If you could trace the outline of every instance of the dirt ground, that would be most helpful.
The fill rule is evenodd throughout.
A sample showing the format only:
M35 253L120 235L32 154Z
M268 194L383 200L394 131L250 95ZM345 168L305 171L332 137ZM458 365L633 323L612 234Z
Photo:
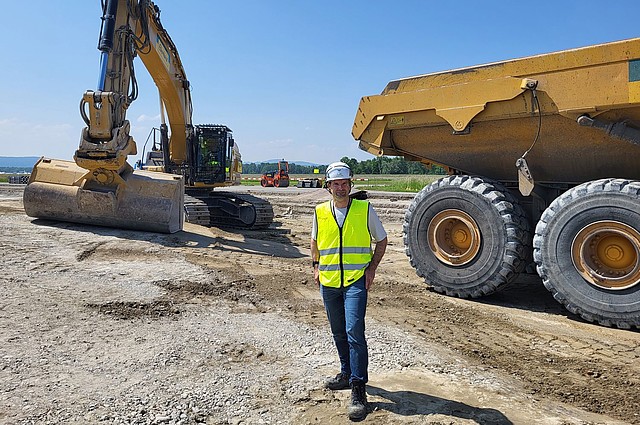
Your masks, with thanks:
M52 423L184 424L193 423L294 423L345 423L349 391L332 392L321 388L324 378L337 373L337 359L317 290L312 281L308 245L312 206L328 196L322 189L249 189L252 193L270 200L277 217L268 231L229 231L186 224L184 231L169 235L129 231L36 220L23 214L20 186L0 185L1 272L0 283L0 424ZM460 300L431 292L410 266L402 242L402 219L410 196L372 192L369 196L389 234L389 245L369 297L367 327L371 361L368 388L370 412L364 422L379 424L640 424L640 332L599 327L582 321L557 304L535 276L523 275L512 288L481 300Z

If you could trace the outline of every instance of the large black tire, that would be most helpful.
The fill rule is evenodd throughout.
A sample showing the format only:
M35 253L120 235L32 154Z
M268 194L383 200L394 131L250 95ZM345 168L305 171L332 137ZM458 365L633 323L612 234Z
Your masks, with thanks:
M544 212L536 227L534 239L534 260L537 265L537 270L546 288L553 294L554 298L572 312L588 321L621 328L640 327L640 182L617 179L604 179L582 184L566 192L552 202Z
M467 176L450 176L441 179L423 188L416 196L406 212L403 226L405 250L417 274L425 279L426 283L436 291L463 298L475 298L493 293L507 286L524 268L530 252L530 226L523 210L514 196L501 184L484 178Z

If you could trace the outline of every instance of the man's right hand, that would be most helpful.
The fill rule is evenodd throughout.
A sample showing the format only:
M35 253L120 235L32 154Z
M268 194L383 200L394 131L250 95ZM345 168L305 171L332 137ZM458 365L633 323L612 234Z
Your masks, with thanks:
M317 266L315 267L313 272L314 276L314 281L318 286L320 285L319 276L319 270Z

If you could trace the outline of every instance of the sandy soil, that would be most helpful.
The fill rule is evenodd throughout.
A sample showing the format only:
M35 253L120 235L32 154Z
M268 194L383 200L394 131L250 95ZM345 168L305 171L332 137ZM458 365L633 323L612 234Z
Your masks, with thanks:
M1 271L0 281L0 424L44 423L348 423L345 412L349 391L332 392L321 388L325 377L336 373L337 362L319 296L311 278L308 244L312 206L328 195L321 189L250 189L252 193L271 200L277 217L268 232L229 231L186 224L184 232L168 235L110 229L30 219L23 213L20 186L0 186ZM640 332L598 327L581 321L556 303L536 276L524 275L508 290L479 301L459 300L431 292L410 267L402 243L402 218L409 199L406 195L371 193L371 199L388 231L390 243L370 295L367 327L371 360L368 392L371 411L364 422L377 424L640 424Z

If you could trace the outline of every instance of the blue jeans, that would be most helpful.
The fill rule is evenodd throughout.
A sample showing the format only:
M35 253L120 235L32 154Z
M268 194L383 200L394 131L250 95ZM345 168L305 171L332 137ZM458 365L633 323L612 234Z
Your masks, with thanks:
M334 341L336 345L341 365L341 372L350 377L350 383L357 380L365 384L368 380L368 350L365 335L365 319L367 299L367 291L365 287L365 280L364 276L348 286L341 288L331 288L320 285L320 291L329 322Z

